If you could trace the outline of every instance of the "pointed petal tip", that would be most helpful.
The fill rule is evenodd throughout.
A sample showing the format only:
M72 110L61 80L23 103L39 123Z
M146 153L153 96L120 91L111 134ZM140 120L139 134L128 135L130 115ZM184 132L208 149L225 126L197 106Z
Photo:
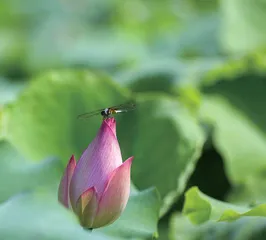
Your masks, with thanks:
M87 196L92 193L96 192L96 190L94 186L90 188L89 188L85 191L82 193L80 197L84 197Z
M83 213L84 209L91 199L94 193L95 195L96 191L95 187L92 187L88 189L84 192L83 192L79 198L76 203L76 209L80 209Z
M76 161L74 155L72 155L67 166L68 167L75 167L76 165Z
M108 125L115 124L116 124L116 121L114 117L109 117L111 118L108 118L104 120Z
M78 200L76 206L76 212L79 218L80 222L82 226L87 228L91 228L97 211L98 205L98 196L97 191L95 187L92 187L88 189L83 193L82 194Z
M103 119L103 124L101 125L105 125L105 124L111 129L115 136L116 136L116 122L115 118L111 117L113 118L108 118L104 120Z
M76 167L76 162L74 156L75 155L72 155L67 165L64 173L62 177L59 185L58 194L58 199L64 206L68 208L70 207L69 196L69 188L70 182L72 178L74 171Z
M125 162L112 172L106 185L105 190L99 201L99 205L98 209L97 214L93 223L93 227L96 228L111 224L113 222L118 218L124 210L128 201L130 190L130 170L132 162L134 157L129 157Z
M130 170L134 157L133 155L132 157L130 157L121 164L123 165L119 165L121 166L117 169L122 168L129 168Z
M123 164L127 164L131 166L132 162L134 158L134 156L129 157L127 160L126 159L123 163Z

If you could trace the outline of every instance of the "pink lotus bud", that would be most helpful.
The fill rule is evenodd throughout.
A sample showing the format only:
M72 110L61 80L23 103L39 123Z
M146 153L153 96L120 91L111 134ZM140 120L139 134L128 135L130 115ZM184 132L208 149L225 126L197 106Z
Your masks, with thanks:
M109 224L115 221L122 213L128 201L130 190L130 170L133 157L129 158L123 163L120 149L116 134L116 122L114 118L109 118L104 120L96 137L84 152L77 164L73 156L71 157L61 181L58 192L58 198L61 203L68 208L72 208L79 218L81 225L87 228L98 228Z

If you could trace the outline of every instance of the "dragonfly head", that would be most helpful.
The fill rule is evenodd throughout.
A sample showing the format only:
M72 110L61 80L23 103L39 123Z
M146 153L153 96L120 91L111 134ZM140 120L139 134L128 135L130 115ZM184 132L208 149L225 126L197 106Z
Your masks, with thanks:
M101 115L105 118L106 118L110 115L109 110L107 107L106 109L105 109L101 111Z

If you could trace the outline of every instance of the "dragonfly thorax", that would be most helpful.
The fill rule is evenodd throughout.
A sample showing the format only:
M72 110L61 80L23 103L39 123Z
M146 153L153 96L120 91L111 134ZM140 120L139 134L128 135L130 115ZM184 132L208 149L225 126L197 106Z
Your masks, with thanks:
M109 116L111 113L109 108L107 108L101 111L101 115L104 117L109 117Z

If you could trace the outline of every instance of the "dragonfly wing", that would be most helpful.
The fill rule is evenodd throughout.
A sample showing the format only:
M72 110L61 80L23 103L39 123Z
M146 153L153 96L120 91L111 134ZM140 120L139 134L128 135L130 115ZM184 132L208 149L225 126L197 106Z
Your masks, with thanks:
M113 109L117 112L126 112L132 110L134 110L136 108L136 104L134 103L130 103L132 102L128 103L127 103L111 107L111 109Z
M90 117L96 115L100 114L104 109L99 109L101 110L98 110L86 113L81 114L76 117L79 119L85 119Z

